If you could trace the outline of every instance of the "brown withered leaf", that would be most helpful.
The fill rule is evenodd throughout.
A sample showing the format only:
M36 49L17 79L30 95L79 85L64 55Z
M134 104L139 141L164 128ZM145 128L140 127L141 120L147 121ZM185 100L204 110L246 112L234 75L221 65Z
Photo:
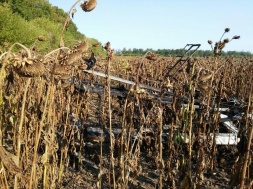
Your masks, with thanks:
M212 78L213 74L211 73L209 74L204 74L199 77L199 81L202 82L204 82Z
M82 56L84 52L88 51L89 45L88 47L88 42L86 41L84 41L80 43L72 49L71 50L70 52L64 59L65 62L63 64L61 61L61 64L71 65L72 64L75 62L76 62L81 59Z
M87 69L87 65L80 65L79 64L78 69L83 70Z
M22 170L18 165L18 157L13 154L12 154L5 150L6 149L2 146L0 146L0 158L3 163L5 167L10 173L17 174L22 172Z
M101 43L96 43L92 44L93 47L97 47L101 46Z
M88 45L88 41L84 41L80 42L76 47L75 50L78 51L82 52L82 53L86 51L87 51L89 46Z
M197 88L201 90L206 91L208 90L208 85L204 83L200 83L202 84L198 84L197 87Z
M233 91L233 90L226 87L223 87L223 91L224 91L226 95L230 96L235 95L235 91Z
M52 75L52 71L54 75L57 76L58 76L62 79L67 79L71 77L71 66L57 65L59 64L55 65L55 67L54 72L52 69L50 72Z

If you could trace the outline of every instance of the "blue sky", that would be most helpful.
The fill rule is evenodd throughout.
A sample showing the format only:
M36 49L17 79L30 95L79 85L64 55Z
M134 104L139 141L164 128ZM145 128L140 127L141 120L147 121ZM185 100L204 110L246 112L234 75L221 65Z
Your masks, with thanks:
M230 32L225 35L225 38L231 38L235 35L239 35L242 37L238 40L234 40L225 47L224 51L249 51L253 53L253 0L161 0L97 0L97 7L91 12L83 12L80 7L80 3L85 1L81 1L76 7L77 11L74 17L73 21L77 26L79 31L88 37L97 39L103 44L110 40L112 48L116 50L126 48L140 48L144 49L148 48L157 49L175 49L182 48L189 43L201 43L200 50L212 50L206 41L210 39L214 42L219 40L225 28L230 28ZM57 6L67 12L77 0L48 0L53 6Z

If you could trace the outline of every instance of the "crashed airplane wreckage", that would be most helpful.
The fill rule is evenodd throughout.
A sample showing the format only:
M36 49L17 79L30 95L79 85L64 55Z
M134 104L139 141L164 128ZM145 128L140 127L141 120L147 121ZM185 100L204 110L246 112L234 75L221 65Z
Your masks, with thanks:
M210 135L211 139L215 136L217 145L237 145L240 140L238 136L239 131L236 126L235 122L242 118L242 113L232 117L227 116L225 112L229 112L231 108L241 108L242 105L235 100L237 99L233 99L228 102L221 103L221 107L218 111L223 113L220 113L219 124L219 131L214 135L212 132ZM84 70L83 72L86 74L91 74L98 77L105 78L109 77L111 81L116 81L122 84L122 86L111 86L110 91L112 96L116 96L126 98L129 92L130 91L123 86L126 85L130 85L134 86L138 83L118 77L117 77L100 72L92 70ZM172 104L173 92L167 91L161 98L158 94L161 90L161 89L150 86L143 84L138 84L139 88L146 90L149 97L148 99L154 102L159 102L163 104ZM177 73L184 63L188 61L200 46L199 44L187 44L185 48L186 50L185 54L180 58L172 68L173 72L169 72L166 76L171 77ZM86 80L81 81L75 81L75 86L78 90L87 91L91 93L95 93L100 95L104 95L104 85L97 83L92 83L92 85L89 85L90 81ZM86 129L87 135L87 140L92 139L91 141L99 141L101 137L101 133L104 133L104 141L109 141L109 129L103 130L99 127L88 126ZM132 139L136 139L141 132L142 135L152 133L155 131L148 129L141 129L138 131L134 130L131 134ZM162 137L164 142L168 140L169 134L169 128L167 129L163 129ZM121 128L114 128L113 131L114 136L119 136L121 132ZM189 140L185 133L181 133L181 139L188 144ZM185 96L181 99L182 107L186 106L188 100ZM195 105L194 103L195 109L199 109L200 100L194 99ZM206 139L207 136L202 135L201 138ZM185 58L186 53L190 53L187 58ZM95 137L98 140L94 140Z
M227 131L224 133L216 133L216 145L235 145L241 140L238 137L238 129L234 123L236 121L240 119L242 115L237 115L233 117L229 117L224 114L220 114L220 118L219 120L220 126L220 130ZM78 88L84 91L88 91L92 93L103 95L104 93L104 86L100 84L96 84L88 85L88 81L83 80L81 84L82 85L78 84ZM172 102L173 93L169 91L161 98L157 93L148 93L149 97L148 99L154 102L160 102L164 104L171 104ZM120 86L111 86L111 96L119 96L123 98L126 98L129 91L125 88ZM110 76L110 79L122 82L126 84L135 85L134 81L125 80L114 76ZM102 131L100 128L88 128L87 132L92 132L99 137ZM160 92L160 89L154 88L140 83L139 87L145 89L152 90L150 91ZM91 71L86 69L84 72L96 75L103 77L107 77L106 75L100 72ZM165 131L163 134L164 142L169 135L169 133ZM199 100L196 99L195 102L196 102L195 109L199 109ZM230 107L224 107L219 109L221 111L225 110L228 112ZM114 134L117 135L122 131L120 129L116 129ZM182 98L181 101L186 102L188 98ZM241 106L238 104L233 105L234 109L237 106ZM189 139L185 138L185 142L187 143ZM149 132L143 130L143 133ZM186 104L182 104L182 106L186 106ZM182 133L182 140L184 137ZM137 136L137 133L133 134ZM233 101L230 102L233 103Z

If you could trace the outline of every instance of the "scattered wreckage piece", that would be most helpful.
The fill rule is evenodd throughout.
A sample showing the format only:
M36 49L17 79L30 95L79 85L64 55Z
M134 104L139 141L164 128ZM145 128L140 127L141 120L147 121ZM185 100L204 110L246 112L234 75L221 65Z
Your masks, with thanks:
M133 81L128 80L118 77L110 75L108 75L104 73L91 70L84 70L85 73L88 73L98 76L105 78L109 78L108 77L112 80L127 84L132 85L137 85L137 83ZM151 90L155 92L161 92L161 89L160 89L153 87L143 84L139 84L139 87L144 89Z
M234 123L232 122L236 119L234 118L232 119L227 116L228 115L222 114L220 116L220 127L219 132L215 133L216 139L216 145L236 145L240 142L240 138L238 136L238 129ZM108 128L102 129L100 127L91 125L86 127L85 128L85 141L88 142L98 142L102 140L104 142L109 142L110 140L110 133ZM131 141L136 140L139 138L144 139L148 136L153 141L155 140L154 136L155 131L154 128L140 128L139 130L135 129L131 130L130 137L131 135ZM168 125L164 125L164 127L162 135L162 141L163 143L167 143L169 139L170 133L170 126ZM112 129L113 138L116 140L121 136L121 132L122 132L121 128L117 127L116 129L116 127ZM189 141L187 134L183 133L178 133L179 135L180 140L179 141L183 143L188 143ZM207 137L203 132L200 136L203 141L207 139ZM210 137L213 139L214 135L213 133L210 133ZM179 125L178 127L177 125L175 133L179 130ZM140 138L139 135L143 135Z
M236 125L232 122L239 119L239 117L229 117L221 112L220 117L219 126L224 129L220 129L227 132L224 133L220 132L215 133L216 139L216 145L237 145L240 140L238 136L238 130ZM161 102L165 104L172 104L173 93L169 91L166 91L165 95L161 98L157 93L161 92L161 89L160 89L143 84L138 84L139 88L146 89L145 93L147 96L147 100L151 100L153 102ZM91 92L92 93L96 93L102 95L104 94L104 85L97 83L89 84L89 81L83 80L80 84L80 82L75 83L76 87L82 90ZM84 74L85 73L93 74L100 77L106 78L110 77L111 80L118 81L119 83L131 85L137 85L135 82L121 78L95 71L91 70L84 70ZM229 112L231 108L240 108L242 103L236 100L236 101L232 99L231 102L222 102L219 109L214 108L215 111L224 112ZM111 86L111 96L118 96L126 98L130 91L123 86ZM200 109L201 107L199 104L199 99L195 98L194 101L194 105L195 109ZM185 96L181 100L182 107L186 107L188 100ZM184 143L188 143L189 142L188 138L185 134L181 134L181 138ZM169 135L168 131L163 132L163 141L166 141ZM210 136L212 138L215 136L211 133ZM132 135L132 138L136 138L137 136ZM203 140L207 137L203 135ZM101 131L96 133L100 133L99 136L100 138ZM145 130L142 134L147 133ZM149 132L149 135L151 135L152 132ZM105 138L103 140L107 141Z

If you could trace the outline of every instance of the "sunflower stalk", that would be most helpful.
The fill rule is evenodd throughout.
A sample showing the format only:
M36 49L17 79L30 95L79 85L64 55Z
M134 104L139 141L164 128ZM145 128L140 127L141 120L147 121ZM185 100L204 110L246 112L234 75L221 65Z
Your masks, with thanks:
M22 103L21 114L20 121L17 134L18 135L17 138L17 145L16 154L19 160L20 160L21 156L20 158L21 142L21 137L22 129L24 121L25 115L25 108L27 96L28 89L31 82L31 78L28 78L28 79L25 86L23 99ZM17 189L18 187L18 177L16 174L15 179L14 189Z
M253 136L253 126L251 122L251 127L249 127L249 123L248 118L250 112L250 108L252 108L253 107L252 98L252 84L251 82L250 91L249 99L246 112L246 122L245 124L246 128L249 128L248 143L247 142L246 152L244 158L244 160L241 175L240 185L240 189L244 189L245 187L245 180L247 168L249 167L248 165L250 154L252 142ZM253 112L250 113L253 114Z

